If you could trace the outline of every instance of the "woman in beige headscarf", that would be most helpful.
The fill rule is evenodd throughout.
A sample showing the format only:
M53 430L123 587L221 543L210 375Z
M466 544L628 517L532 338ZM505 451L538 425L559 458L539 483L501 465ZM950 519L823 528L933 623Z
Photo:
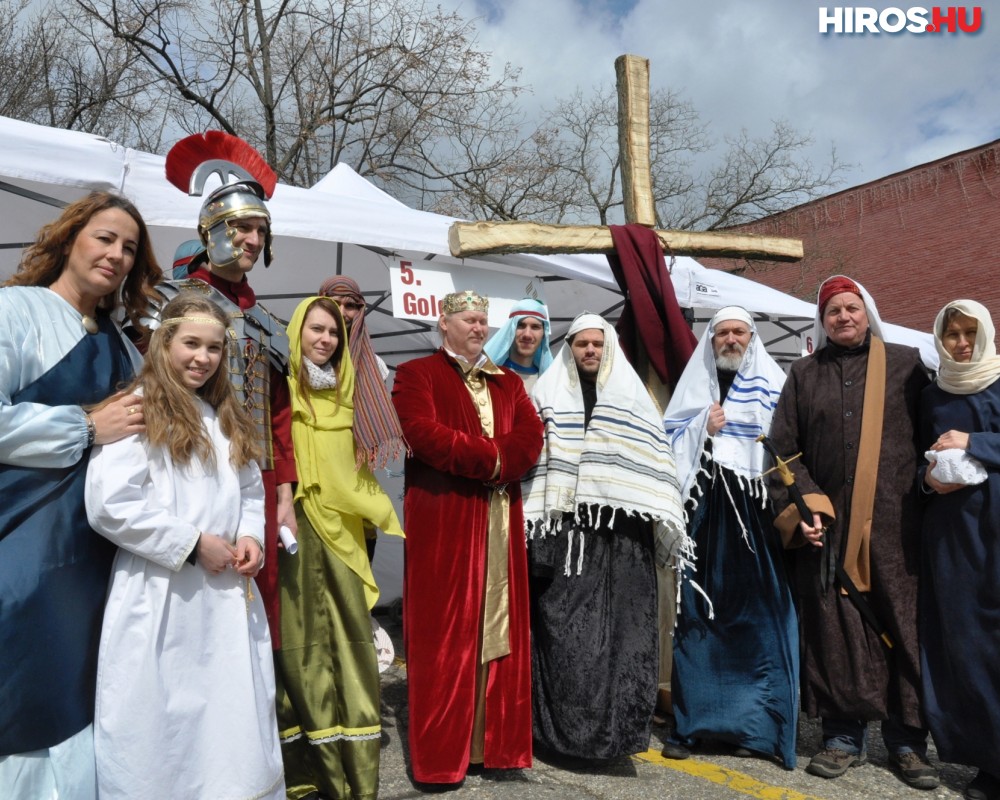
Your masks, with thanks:
M1000 638L995 634L1000 628L1000 362L994 342L995 330L987 308L972 300L957 300L946 305L935 320L934 335L942 366L935 384L925 389L921 399L922 442L932 463L921 468L923 490L930 495L923 526L923 570L920 599L920 645L925 711L941 760L976 766L980 771L964 792L970 800L1000 799Z

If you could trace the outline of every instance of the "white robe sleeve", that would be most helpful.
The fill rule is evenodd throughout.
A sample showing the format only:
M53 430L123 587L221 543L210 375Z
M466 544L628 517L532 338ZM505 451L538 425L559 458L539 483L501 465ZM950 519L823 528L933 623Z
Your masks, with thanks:
M133 435L114 443L94 448L88 467L85 496L88 519L93 528L120 547L173 571L179 571L201 535L196 526L171 513L170 504L158 497L152 474L158 467L145 447L145 440Z
M252 462L239 470L241 506L240 520L237 538L245 536L252 538L260 545L263 554L264 548L264 531L265 527L264 504L264 489L260 470L256 462Z

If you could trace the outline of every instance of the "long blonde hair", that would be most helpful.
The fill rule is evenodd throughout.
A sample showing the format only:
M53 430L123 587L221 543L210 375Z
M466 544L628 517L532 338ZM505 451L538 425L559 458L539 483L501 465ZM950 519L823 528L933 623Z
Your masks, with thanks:
M227 368L229 349L233 345L229 335L228 317L215 303L195 293L183 292L167 303L161 312L161 325L152 334L145 363L135 385L142 387L146 434L151 445L167 448L173 461L178 464L188 464L194 454L214 468L215 458L213 445L201 421L201 414L193 397L197 395L215 409L222 431L230 441L230 463L238 469L261 457L254 424L241 406L229 381ZM169 350L180 326L167 321L187 316L206 316L217 320L226 330L221 361L215 373L194 393L184 385L170 365Z

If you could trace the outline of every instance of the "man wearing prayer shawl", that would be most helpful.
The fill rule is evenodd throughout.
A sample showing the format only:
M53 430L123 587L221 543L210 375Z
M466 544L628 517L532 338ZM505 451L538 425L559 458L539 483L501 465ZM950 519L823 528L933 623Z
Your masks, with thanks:
M489 768L528 768L532 762L528 588L520 479L535 464L542 446L541 424L518 376L500 369L481 351L488 331L487 299L469 291L445 295L439 324L444 346L432 355L398 366L392 397L412 455L406 458L404 512L406 531L403 609L409 704L409 747L414 780L420 783L453 784L462 781L471 762Z
M996 573L1000 558L1000 362L994 341L995 329L988 310L976 301L966 299L949 302L938 315L933 328L941 365L935 384L925 389L921 398L922 449L935 456L935 466L921 466L921 482L927 501L923 527L923 572L920 596L920 639L923 693L929 725L941 760L978 767L978 773L964 791L968 800L994 800L1000 797L1000 631L1000 582Z
M529 566L532 577L532 634L533 726L536 743L555 754L586 759L610 759L647 750L658 685L658 638L655 558L663 563L677 550L684 535L683 515L673 456L660 416L642 383L619 349L613 328L599 316L585 312L572 323L566 344L531 392L545 427L545 446L537 466L525 482L525 514L529 535Z
M765 350L749 312L736 306L721 309L711 320L683 374L665 412L664 424L674 451L682 493L687 505L689 534L695 543L696 564L684 563L680 607L674 634L673 703L677 736L683 739L709 738L779 757L786 768L794 769L798 697L798 643L797 620L763 476L771 465L757 436L768 433L785 374Z
M519 375L524 383L526 391L530 391L541 373L553 362L549 343L551 334L548 310L545 305L531 298L524 298L512 307L508 320L486 343L484 351L494 363Z
M914 477L917 465L917 415L920 393L929 381L915 349L883 342L880 321L874 302L859 283L837 275L820 285L813 336L818 350L794 363L776 408L771 437L781 456L803 455L789 464L814 519L802 521L784 486L772 479L772 496L779 514L775 524L793 555L793 585L798 597L803 641L802 708L812 717L822 717L823 743L806 770L821 777L834 778L866 760L865 735L868 721L879 720L891 762L908 784L921 789L937 787L937 775L926 759L926 733L921 706L916 613L920 547L920 505ZM829 565L840 564L893 642L891 650L849 596Z

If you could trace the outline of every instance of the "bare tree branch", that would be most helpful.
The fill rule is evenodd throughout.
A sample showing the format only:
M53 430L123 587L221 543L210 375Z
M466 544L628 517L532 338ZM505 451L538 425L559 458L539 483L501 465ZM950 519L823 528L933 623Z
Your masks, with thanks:
M559 100L538 124L529 124L520 107L520 72L508 64L495 76L490 54L478 48L475 25L457 14L409 0L75 0L51 13L32 17L30 0L0 4L0 113L54 126L96 132L132 146L159 152L181 135L215 127L240 136L261 150L284 182L310 186L340 161L409 202L462 217L608 224L622 217L616 95L607 86ZM845 167L832 152L829 162L815 167L805 155L812 139L779 121L769 136L754 140L746 131L729 139L717 166L696 173L712 143L693 105L673 91L659 90L651 95L650 138L654 199L660 228L710 229L735 225L821 195L837 184Z

